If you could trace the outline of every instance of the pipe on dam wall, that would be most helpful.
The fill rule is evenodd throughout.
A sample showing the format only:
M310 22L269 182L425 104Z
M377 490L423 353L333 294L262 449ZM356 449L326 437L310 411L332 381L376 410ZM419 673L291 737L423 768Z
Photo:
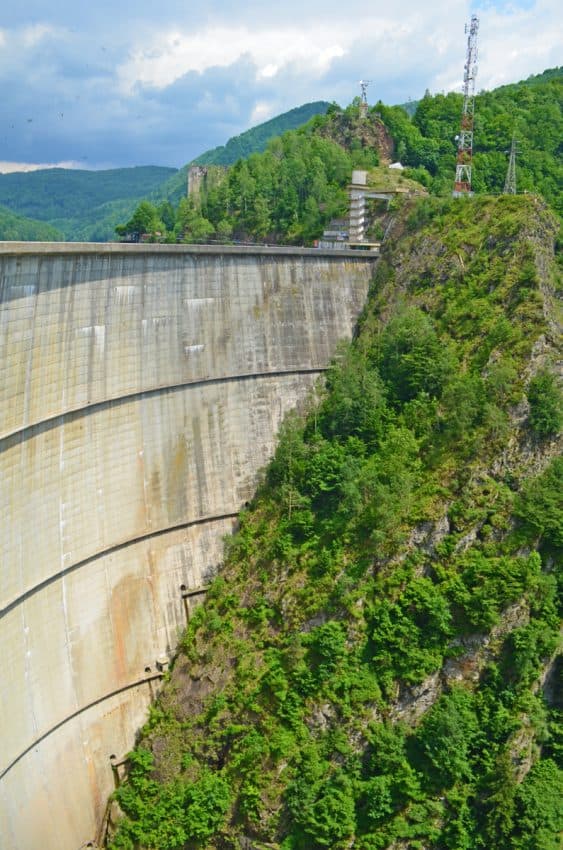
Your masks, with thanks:
M123 756L131 747L158 686L158 665L173 655L189 606L198 602L188 591L203 588L221 565L223 536L232 531L239 508L252 496L259 471L271 455L277 430L286 412L303 400L327 365L338 340L349 337L366 296L375 257L344 252L322 253L304 249L194 248L190 246L121 246L0 243L0 564L0 640L4 653L0 684L0 847L5 850L74 850L95 838L114 779L109 755Z

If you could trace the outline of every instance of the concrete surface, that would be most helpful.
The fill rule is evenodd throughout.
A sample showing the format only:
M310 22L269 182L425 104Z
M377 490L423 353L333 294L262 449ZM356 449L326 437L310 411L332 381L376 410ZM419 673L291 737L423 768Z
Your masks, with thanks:
M157 659L172 655L188 611L198 598L183 601L181 587L201 588L221 565L223 536L232 530L237 511L253 493L258 472L272 453L277 428L286 412L304 399L328 361L339 338L349 337L366 295L375 257L344 252L179 246L0 243L0 564L0 641L4 652L0 691L0 847L4 850L74 850L95 839L113 781L110 754L120 758L130 749L159 683Z

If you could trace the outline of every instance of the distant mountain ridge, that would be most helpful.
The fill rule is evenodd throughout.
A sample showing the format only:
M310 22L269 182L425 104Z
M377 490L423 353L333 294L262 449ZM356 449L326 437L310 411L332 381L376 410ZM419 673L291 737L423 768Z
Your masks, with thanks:
M114 238L116 224L129 218L140 201L149 197L153 202L168 200L176 204L186 192L188 164L180 169L156 166L143 166L96 171L73 169L42 169L32 172L0 174L0 205L17 217L4 227L4 232L14 234L3 238L15 240L34 240L39 237L25 234L39 233L38 222L46 222L54 229L40 232L53 234L40 238L63 239L70 241L106 241ZM254 127L228 140L226 144L203 153L192 162L199 164L231 164L241 157L263 151L271 138L302 125L315 115L325 114L329 106L328 102L319 101L302 105ZM0 222L9 220L0 214Z
M254 153L262 153L271 139L289 130L297 129L305 124L314 116L326 114L330 104L324 101L317 101L297 107L229 139L226 144L206 151L179 170L166 181L149 199L154 202L168 200L176 205L186 193L188 172L190 165L231 165L241 158L245 158Z
M63 238L72 241L101 241L112 237L115 223L132 212L140 199L150 194L177 170L172 168L156 166L140 166L138 167L94 171L67 169L44 169L31 172L0 174L0 204L17 216L46 222L59 231Z
M49 224L18 215L3 206L0 206L0 241L63 241L63 235Z
M203 153L181 169L150 166L99 171L51 169L25 173L0 174L0 216L9 239L35 239L39 221L52 226L58 233L49 238L63 238L70 241L105 241L115 238L115 225L129 220L140 201L149 199L154 205L168 200L175 206L186 193L189 164L228 165L265 150L271 139L307 123L312 117L325 115L330 105L325 100L302 105L228 140L226 144ZM523 191L540 191L561 215L561 158L560 154L561 124L560 88L563 68L552 68L518 83L511 83L478 95L478 131L475 149L475 188L477 192L501 192L507 165L505 151L515 128L519 137L518 188ZM418 173L412 175L437 194L447 191L455 164L453 139L459 128L460 94L450 93L425 97L396 107L376 106L395 142L395 156ZM6 219L7 212L19 218Z
M305 104L273 118L242 133L228 140L226 144L205 152L193 160L193 164L206 165L232 165L239 159L248 157L251 153L264 151L269 140L284 133L288 130L296 129L306 123L314 116L326 114L330 104L324 100Z

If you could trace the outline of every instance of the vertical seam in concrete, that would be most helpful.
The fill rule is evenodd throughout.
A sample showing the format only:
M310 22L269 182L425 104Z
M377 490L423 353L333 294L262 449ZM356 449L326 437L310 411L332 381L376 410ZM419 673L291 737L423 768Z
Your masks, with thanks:
M60 540L61 564L61 582L62 612L64 623L65 651L68 661L68 670L70 671L72 684L72 691L75 707L78 706L78 698L76 690L76 674L73 664L71 644L71 637L69 631L69 615L67 603L66 565L67 557L65 538L65 514L66 504L64 500L65 496L63 488L61 488L59 499L59 518ZM64 423L59 432L59 469L62 482L63 478L64 460L64 442L65 430Z
M27 423L29 420L29 410L31 394L31 381L33 361L34 357L37 304L38 304L40 287L41 262L38 262L37 277L35 283L35 292L33 296L33 313L31 323L30 348L26 366L26 374L24 390L24 401L22 413L22 422Z

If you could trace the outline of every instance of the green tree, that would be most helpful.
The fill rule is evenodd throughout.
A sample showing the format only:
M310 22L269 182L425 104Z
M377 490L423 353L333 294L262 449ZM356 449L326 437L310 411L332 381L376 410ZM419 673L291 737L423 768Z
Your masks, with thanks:
M311 769L311 765L306 762L302 767L301 776L288 788L287 797L288 807L295 823L303 833L303 840L299 846L308 850L327 847L334 848L339 842L352 836L355 830L355 802L352 782L343 771L337 771L331 775L318 777L319 768Z
M211 236L214 231L214 227L201 213L196 207L191 198L183 198L180 202L177 214L177 222L176 227L178 234L184 242L191 243L195 243L205 241Z
M131 218L125 225L119 225L115 228L118 235L130 235L138 239L142 236L154 234L164 231L164 226L159 219L157 210L152 204L147 201L142 201L137 207Z
M388 384L391 392L396 399L402 402L409 401L423 391L432 397L439 397L452 367L452 363L447 347L440 341L429 317L416 307L409 307L389 321L383 333L378 360L382 377Z
M176 216L175 210L170 201L164 201L158 206L156 211L159 219L164 224L167 231L173 231L175 226Z
M560 842L563 829L563 805L561 791L563 784L563 773L551 759L545 759L534 765L519 788L516 798L516 827L512 847L516 850L560 850Z
M216 232L217 238L221 241L229 241L232 235L232 224L226 219L221 219L218 223L216 228Z
M206 769L197 781L187 787L185 798L185 828L188 839L200 841L207 841L216 831L222 823L231 803L231 797L228 783L221 775Z
M377 370L357 351L349 350L343 359L329 368L326 379L329 394L323 402L316 420L319 429L327 439L337 436L342 441L352 436L360 438L366 445L373 449L383 434L385 419L386 407L384 386Z
M484 802L485 820L484 830L489 846L494 847L498 850L509 850L514 821L515 803L517 788L512 761L507 751L503 751L496 759L493 769L486 783L486 794Z
M441 697L425 717L417 734L424 755L430 768L430 774L440 787L447 787L460 780L469 778L472 774L470 754L472 745L478 730L478 723L473 707L471 694L462 687L455 687L447 694Z
M253 203L252 210L248 212L245 218L246 223L249 229L257 239L262 239L267 236L271 229L271 222L268 202L264 196L258 194Z
M542 538L549 544L556 547L563 547L563 458L557 456L551 463L539 476L528 481L515 505L515 512L524 522L533 535Z

